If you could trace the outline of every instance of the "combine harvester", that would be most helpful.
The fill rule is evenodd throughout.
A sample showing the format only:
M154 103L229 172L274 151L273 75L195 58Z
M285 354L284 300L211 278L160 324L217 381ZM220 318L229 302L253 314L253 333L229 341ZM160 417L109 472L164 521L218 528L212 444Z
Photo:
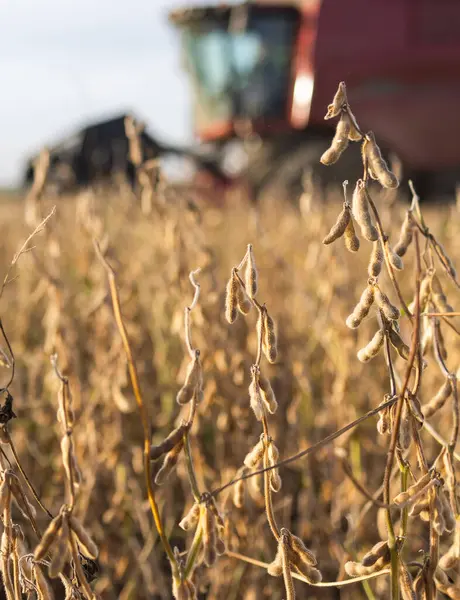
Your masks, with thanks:
M172 11L170 21L181 30L184 56L194 95L195 135L233 181L246 181L255 198L265 194L295 198L301 194L304 172L311 171L318 182L327 183L332 175L320 162L320 157L330 143L333 123L324 120L324 108L333 96L339 81L346 81L348 98L363 129L372 130L385 152L399 161L405 177L415 180L418 191L426 197L453 196L460 174L460 3L453 0L277 0L257 0L241 5L206 6ZM337 183L358 174L359 156L348 151L340 161L334 176Z
M195 136L198 142L194 150L161 144L146 132L141 133L143 160L156 159L173 154L189 158L195 165L194 185L199 188L206 184L218 196L219 184L245 186L255 201L266 195L294 200L300 196L306 173L322 185L360 176L360 161L358 144L341 158L333 173L320 163L321 156L330 143L334 124L324 118L324 108L333 96L339 81L346 81L349 100L364 131L373 131L385 154L399 161L405 178L413 179L420 194L425 198L453 197L460 175L460 1L452 0L255 0L249 3L179 9L170 13L170 20L181 32L184 61L193 94ZM109 121L92 125L51 149L49 179L59 182L62 188L91 184L120 170L133 182L135 169L128 157L123 115ZM33 173L31 160L25 180L30 183Z

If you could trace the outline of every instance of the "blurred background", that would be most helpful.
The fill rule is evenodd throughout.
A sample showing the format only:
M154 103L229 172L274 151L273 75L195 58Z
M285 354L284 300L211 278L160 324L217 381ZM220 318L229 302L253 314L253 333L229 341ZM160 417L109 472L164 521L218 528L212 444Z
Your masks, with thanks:
M423 197L455 198L459 178L460 90L460 37L455 25L460 17L460 5L449 0L378 2L372 6L364 0L355 0L346 6L331 0L257 0L244 4L230 3L197 7L188 0L115 2L61 2L50 0L38 4L24 1L2 3L0 25L0 48L3 58L0 80L2 92L2 139L0 145L0 186L23 184L27 163L46 144L51 150L50 180L62 164L74 175L77 184L90 184L119 168L127 170L123 117L131 114L143 124L143 159L163 159L168 155L192 161L195 171L208 176L207 185L243 182L253 200L264 195L298 199L308 182L341 184L346 176L359 176L360 158L356 144L332 175L319 161L328 146L336 121L324 121L325 110L341 80L346 81L348 98L358 115L362 131L374 131L384 153L406 182L411 177ZM32 161L26 181L32 181ZM104 129L96 127L119 118ZM184 165L175 171L190 174ZM77 142L71 135L82 132Z
M133 111L147 121L152 131L161 138L178 142L190 141L192 136L188 83L180 71L180 44L176 33L168 22L168 11L177 5L186 6L191 0L133 0L128 3L121 0L65 0L48 0L38 3L34 0L6 1L0 5L0 50L1 56L0 87L2 91L0 123L2 132L0 144L0 187L18 185L23 174L24 162L31 153L87 124L122 112Z

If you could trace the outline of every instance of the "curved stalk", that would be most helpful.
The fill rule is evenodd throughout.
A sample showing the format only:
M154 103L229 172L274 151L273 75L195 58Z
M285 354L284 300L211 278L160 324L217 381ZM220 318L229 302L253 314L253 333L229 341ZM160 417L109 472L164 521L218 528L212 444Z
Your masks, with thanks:
M147 410L142 397L137 371L133 358L132 351L122 317L120 303L114 271L105 258L100 250L98 243L94 242L97 254L108 275L111 296L115 319L120 334L127 359L131 383L139 411L142 424L144 437L143 444L143 459L145 480L149 502L156 527L165 551L169 559L173 572L173 577L177 578L178 570L177 562L170 544L165 532L155 497L152 483L150 457L150 425Z

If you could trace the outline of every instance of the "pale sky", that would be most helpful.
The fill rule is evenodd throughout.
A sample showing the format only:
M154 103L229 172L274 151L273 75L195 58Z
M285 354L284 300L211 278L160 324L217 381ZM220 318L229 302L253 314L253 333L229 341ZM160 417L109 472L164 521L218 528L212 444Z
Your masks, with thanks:
M147 123L149 131L166 141L189 143L192 139L189 93L186 76L180 69L180 49L177 33L167 21L168 10L176 6L195 4L192 0L0 0L0 186L16 184L22 174L24 159L30 154L89 121L120 112L132 111Z

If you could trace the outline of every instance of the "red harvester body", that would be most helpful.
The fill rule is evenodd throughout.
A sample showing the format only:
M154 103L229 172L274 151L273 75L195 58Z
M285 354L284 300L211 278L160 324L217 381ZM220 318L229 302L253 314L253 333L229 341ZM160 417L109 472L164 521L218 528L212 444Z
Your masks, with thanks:
M244 176L248 178L256 194L273 185L291 187L299 184L303 169L311 163L321 175L318 159L331 135L332 122L324 121L324 115L340 80L346 82L349 101L363 131L373 130L382 147L398 156L408 176L423 175L424 181L443 182L452 187L460 176L460 2L449 0L333 0L276 1L261 0L239 5L224 5L178 10L171 13L171 21L182 30L184 55L193 86L195 134L200 142L213 144L215 153L220 151L224 165L230 147L239 139L245 150Z

